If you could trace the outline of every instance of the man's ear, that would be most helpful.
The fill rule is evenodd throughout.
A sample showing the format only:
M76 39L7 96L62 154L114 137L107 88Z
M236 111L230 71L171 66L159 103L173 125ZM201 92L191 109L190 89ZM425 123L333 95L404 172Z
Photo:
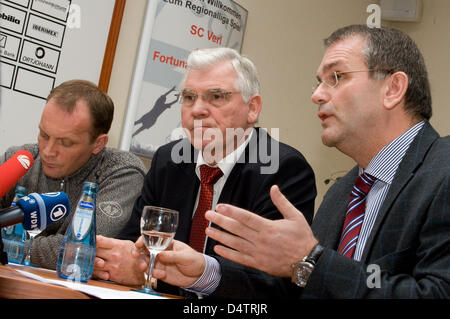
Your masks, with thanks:
M249 111L247 120L249 124L255 124L257 121L262 108L262 97L258 94L254 94L250 99L248 103Z
M97 154L107 145L108 141L109 138L107 134L100 134L96 139L94 142L94 148L92 152L95 156Z
M396 72L390 76L387 80L386 84L386 88L384 98L384 106L388 109L392 109L400 103L405 97L408 86L408 77L405 73L400 71L401 72Z

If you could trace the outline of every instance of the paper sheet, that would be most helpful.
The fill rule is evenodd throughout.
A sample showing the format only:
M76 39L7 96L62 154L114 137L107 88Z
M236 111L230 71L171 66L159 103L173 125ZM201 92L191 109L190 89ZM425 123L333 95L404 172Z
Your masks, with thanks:
M166 297L149 294L132 291L122 291L100 287L90 285L82 283L77 282L60 280L50 279L45 278L38 275L17 269L16 270L20 273L25 276L32 279L49 284L52 284L62 286L79 291L98 298L105 299L169 299Z

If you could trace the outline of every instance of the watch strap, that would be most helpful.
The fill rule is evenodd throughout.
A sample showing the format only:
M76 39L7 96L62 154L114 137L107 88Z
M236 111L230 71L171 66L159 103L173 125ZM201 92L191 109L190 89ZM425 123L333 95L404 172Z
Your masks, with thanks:
M316 265L317 262L324 249L325 248L318 244L316 244L313 248L310 253L304 260L305 262L309 262L313 264L314 265Z

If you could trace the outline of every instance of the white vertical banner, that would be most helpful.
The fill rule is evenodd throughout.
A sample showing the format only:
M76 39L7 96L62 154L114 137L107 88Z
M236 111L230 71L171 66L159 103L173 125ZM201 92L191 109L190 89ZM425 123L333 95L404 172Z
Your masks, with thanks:
M136 64L120 146L124 150L151 157L158 147L182 136L181 121L181 107L176 95L187 67L186 60L190 52L198 48L219 47L228 47L241 50L248 12L242 7L232 0L149 0Z

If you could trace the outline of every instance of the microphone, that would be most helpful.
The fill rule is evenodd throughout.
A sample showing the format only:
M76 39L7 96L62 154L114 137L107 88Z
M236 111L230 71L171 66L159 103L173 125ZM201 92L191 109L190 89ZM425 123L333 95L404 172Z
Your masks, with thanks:
M22 198L17 202L17 206L0 210L0 228L20 223L23 223L24 230L32 230L36 229L43 230L49 225L65 217L70 211L70 203L67 194L63 192L58 192L56 193L43 193L45 194L32 193Z
M2 198L17 182L22 176L24 176L34 163L34 159L30 152L23 150L19 150L8 160L0 166L0 198Z

